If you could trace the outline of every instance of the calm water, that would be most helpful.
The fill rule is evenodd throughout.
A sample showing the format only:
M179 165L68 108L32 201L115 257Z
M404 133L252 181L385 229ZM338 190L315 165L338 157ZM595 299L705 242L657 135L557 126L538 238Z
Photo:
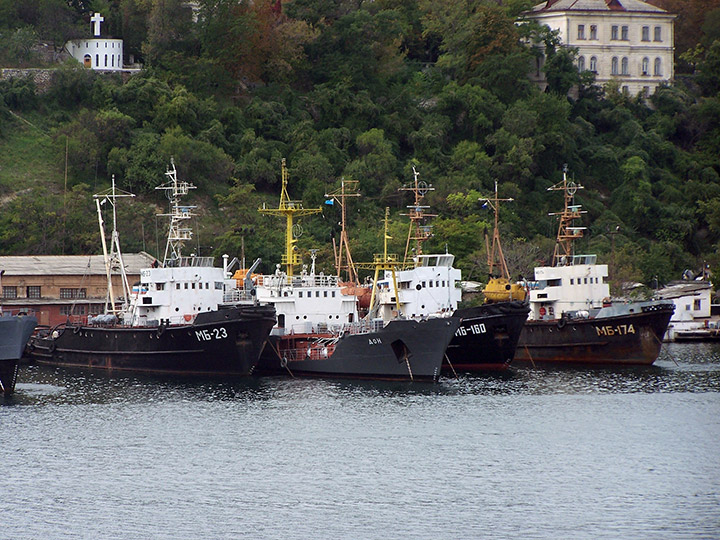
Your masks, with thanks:
M648 538L720 538L720 345L666 345L659 361L653 368L612 370L561 370L517 369L508 376L447 379L436 385L366 383L272 378L219 383L107 376L87 372L35 367L22 368L16 396L0 405L0 539L236 539L291 539Z

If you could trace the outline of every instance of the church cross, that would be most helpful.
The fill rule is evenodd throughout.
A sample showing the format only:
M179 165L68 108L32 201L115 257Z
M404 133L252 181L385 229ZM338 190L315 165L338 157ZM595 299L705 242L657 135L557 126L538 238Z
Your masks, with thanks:
M102 17L99 12L98 14L97 11L91 18L90 20L93 25L94 32L94 36L100 36L100 24L104 21L104 17Z

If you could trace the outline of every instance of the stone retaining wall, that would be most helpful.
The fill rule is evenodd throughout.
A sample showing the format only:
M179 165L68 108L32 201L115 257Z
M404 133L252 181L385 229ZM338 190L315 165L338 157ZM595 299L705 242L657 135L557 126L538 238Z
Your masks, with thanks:
M0 68L0 80L9 80L15 78L32 78L36 86L38 94L43 94L49 90L55 76L56 68ZM126 83L131 76L141 71L141 68L126 68L121 71L111 71L95 70L94 72L100 74L113 74L120 73L123 83Z
M0 71L0 80L9 80L15 78L32 78L37 88L37 93L41 94L48 91L52 83L54 77L55 69L41 68L2 68Z

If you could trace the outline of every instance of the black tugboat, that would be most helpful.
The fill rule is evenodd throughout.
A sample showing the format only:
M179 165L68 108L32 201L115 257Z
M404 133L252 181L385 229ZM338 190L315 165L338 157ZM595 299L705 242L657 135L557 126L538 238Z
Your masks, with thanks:
M100 369L190 375L248 375L253 372L275 320L275 309L269 305L261 305L249 300L228 303L226 286L234 282L226 278L226 269L214 267L212 257L182 256L183 243L191 239L193 233L186 223L192 216L192 206L180 205L180 198L195 186L178 180L174 165L167 173L168 183L156 189L166 189L170 202L170 226L163 265L142 270L140 282L131 291L125 274L115 222L115 202L117 198L132 195L115 190L114 180L110 193L95 196L101 227L101 236L108 278L108 300L105 314L90 318L84 323L66 323L49 330L42 335L32 338L30 345L31 354L39 363ZM107 202L113 207L113 228L110 253L106 246L101 206ZM123 305L116 309L111 276L111 268L119 268L123 286Z
M519 339L529 311L528 305L520 301L503 301L505 302L490 303L468 308L459 308L452 316L461 318L461 323L446 351L449 362L444 363L445 370L450 370L451 366L457 371L474 372L505 370L514 358Z
M14 391L17 377L19 360L22 356L28 341L37 324L36 316L29 315L13 315L3 312L0 316L0 391L7 396L11 395Z
M573 241L583 236L584 228L572 225L582 215L581 206L574 203L574 194L583 187L568 180L566 167L561 181L547 190L563 191L564 197L564 210L558 213L559 225L552 266L535 268L535 281L531 284L529 301L531 309L530 317L522 332L515 358L517 362L609 365L651 365L658 358L663 338L674 310L674 302L656 300L615 304L611 302L608 281L608 266L596 264L596 255L577 255L573 253Z

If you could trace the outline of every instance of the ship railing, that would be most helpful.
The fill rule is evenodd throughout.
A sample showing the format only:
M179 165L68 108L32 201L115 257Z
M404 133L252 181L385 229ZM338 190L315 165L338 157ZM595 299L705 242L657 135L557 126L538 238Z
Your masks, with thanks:
M318 340L318 342L309 343L307 347L286 349L281 352L289 361L304 360L324 360L329 358L334 353L335 347L335 343L324 343Z
M275 275L259 275L256 284L267 288L311 288L338 287L339 283L338 276L317 274L318 275L301 275L297 276Z
M178 258L171 259L166 262L166 267L212 267L214 264L214 257L183 256Z
M249 302L254 300L254 296L252 295L251 291L243 289L238 288L234 288L225 291L223 297L223 303L229 304L234 303Z
M384 327L385 323L382 319L374 319L370 320L363 319L350 323L345 323L343 326L343 332L346 334L364 334L372 332L376 332L380 330Z

